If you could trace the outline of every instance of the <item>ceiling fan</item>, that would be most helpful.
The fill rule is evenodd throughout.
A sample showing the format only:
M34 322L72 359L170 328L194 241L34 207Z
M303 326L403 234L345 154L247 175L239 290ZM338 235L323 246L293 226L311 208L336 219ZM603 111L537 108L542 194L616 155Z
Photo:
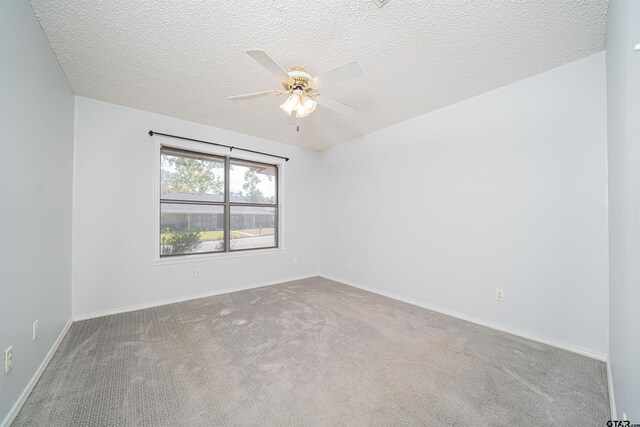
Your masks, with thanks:
M352 114L357 110L353 107L316 92L319 88L364 74L362 67L356 61L314 78L301 67L296 67L287 72L279 65L263 50L251 50L246 52L281 81L283 89L258 92L228 97L227 99L233 101L244 101L269 96L290 95L279 107L289 116L291 124L297 124L296 119L305 117L313 112L318 104L338 113L346 115Z

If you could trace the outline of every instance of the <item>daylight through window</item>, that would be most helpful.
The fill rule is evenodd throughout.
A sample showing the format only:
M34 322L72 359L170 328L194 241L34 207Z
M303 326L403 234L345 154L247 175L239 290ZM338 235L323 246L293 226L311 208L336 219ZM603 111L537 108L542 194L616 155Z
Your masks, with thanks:
M278 166L228 157L192 152L173 148L163 147L161 151L160 232L160 253L162 257L180 255L222 252L264 248L274 248L278 246Z

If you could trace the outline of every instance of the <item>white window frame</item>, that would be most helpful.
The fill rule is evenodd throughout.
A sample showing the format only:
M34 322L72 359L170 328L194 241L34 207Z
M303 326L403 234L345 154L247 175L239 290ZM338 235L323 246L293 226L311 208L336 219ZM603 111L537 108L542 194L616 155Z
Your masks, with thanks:
M231 151L227 148L158 135L154 135L153 145L154 149L152 173L153 172L152 188L153 202L153 209L150 213L153 219L153 232L152 265L157 266L208 261L255 256L266 256L285 252L285 193L284 188L285 160L264 155L239 151ZM278 202L277 229L277 236L278 248L260 248L237 251L200 254L189 254L166 257L161 257L160 250L160 197L161 151L162 147L172 148L200 153L233 158L241 160L253 161L277 165L277 198Z

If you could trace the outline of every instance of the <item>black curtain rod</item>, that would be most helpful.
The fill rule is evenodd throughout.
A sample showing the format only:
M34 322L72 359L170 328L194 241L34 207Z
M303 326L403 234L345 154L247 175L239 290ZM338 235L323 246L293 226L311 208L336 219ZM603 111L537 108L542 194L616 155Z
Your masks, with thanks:
M185 140L207 144L217 146L228 148L232 151L234 150L239 150L268 156L283 159L288 162L290 158L286 157L272 154L248 149L245 149L233 146L206 141L190 138L174 135L157 132L151 130L148 132L149 136L158 135L170 137Z

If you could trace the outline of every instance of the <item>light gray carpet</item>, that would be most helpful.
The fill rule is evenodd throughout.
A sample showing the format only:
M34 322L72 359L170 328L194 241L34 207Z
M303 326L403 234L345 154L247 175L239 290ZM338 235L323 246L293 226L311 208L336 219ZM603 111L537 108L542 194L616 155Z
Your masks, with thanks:
M314 278L74 323L13 425L20 426L107 426L319 425L533 426L604 426L609 418L606 373L602 362L460 320L320 278Z

